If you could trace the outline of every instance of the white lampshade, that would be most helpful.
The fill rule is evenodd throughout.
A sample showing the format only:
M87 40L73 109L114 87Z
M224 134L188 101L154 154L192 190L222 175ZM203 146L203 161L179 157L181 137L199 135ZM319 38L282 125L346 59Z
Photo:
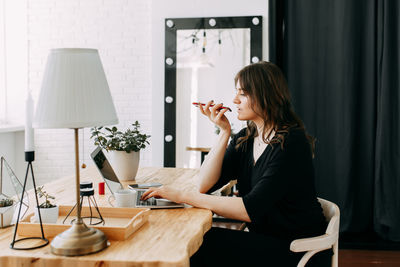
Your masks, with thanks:
M118 120L106 78L97 49L65 48L61 49L52 49L48 57L41 90L37 106L33 124L33 128L79 128L118 124Z

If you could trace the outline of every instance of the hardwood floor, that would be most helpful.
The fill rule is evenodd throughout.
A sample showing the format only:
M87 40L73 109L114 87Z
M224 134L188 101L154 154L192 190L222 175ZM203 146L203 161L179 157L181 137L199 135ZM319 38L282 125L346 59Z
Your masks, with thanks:
M400 250L395 251L381 250L365 250L343 249L339 249L339 266L342 267L400 267ZM231 229L238 230L242 223L231 222L217 221L213 221L213 227L218 227L227 228Z
M391 251L369 250L357 250L339 249L339 266L342 267L387 267L400 267L400 251Z

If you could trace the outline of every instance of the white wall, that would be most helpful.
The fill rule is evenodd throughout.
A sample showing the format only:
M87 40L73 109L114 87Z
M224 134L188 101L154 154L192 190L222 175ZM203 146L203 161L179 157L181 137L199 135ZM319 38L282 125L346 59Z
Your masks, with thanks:
M168 17L195 17L263 15L264 58L267 58L267 28L268 0L245 0L189 0L21 0L16 1L27 4L27 34L30 42L29 55L29 87L33 92L34 101L38 98L45 65L49 49L64 47L89 47L98 49L102 60L122 128L137 119L141 122L143 131L151 134L151 146L141 153L141 166L163 166L164 72L164 19ZM71 130L42 130L35 131L36 159L34 163L35 176L39 184L74 173L73 134ZM85 136L81 138L81 159L82 157L82 139L85 139L83 156L87 164L92 163L89 154L93 148L89 129L85 129ZM9 148L6 154L15 153L23 156L23 145L19 140L14 148ZM26 167L23 163L16 163L17 172L23 173ZM24 98L25 91L19 91L18 96ZM23 139L20 132L15 140ZM24 49L20 48L22 57Z
M263 16L263 59L268 59L268 53L267 39L268 35L268 0L254 0L250 1L238 0L193 0L189 1L185 0L153 0L151 12L152 32L151 65L152 73L152 115L152 145L153 149L157 148L152 155L152 165L157 166L163 166L164 124L164 31L165 27L164 24L165 18L204 17L209 17L216 16L220 17L227 16L244 16L259 15Z
M140 121L143 132L150 134L152 129L151 98L151 53L150 49L151 37L151 22L150 17L151 1L139 0L29 0L28 15L28 34L30 41L30 85L33 90L33 98L37 101L42 81L45 64L50 48L73 47L98 48L119 119L121 128L125 128L136 120ZM74 173L74 160L73 131L68 129L37 129L35 133L36 152L35 175L39 184ZM93 164L89 156L94 147L93 140L89 139L91 130L85 128L84 145L84 151L82 147L82 130L81 134L81 148L80 158L84 157L86 164ZM141 153L141 166L150 165L151 147Z

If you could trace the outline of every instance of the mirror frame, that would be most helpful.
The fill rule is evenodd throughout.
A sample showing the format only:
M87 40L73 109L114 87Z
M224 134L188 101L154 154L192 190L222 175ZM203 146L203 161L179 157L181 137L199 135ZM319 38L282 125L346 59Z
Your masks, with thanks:
M164 61L165 71L164 90L165 88L164 103L164 167L175 167L176 163L176 79L177 74L176 70L177 30L202 29L209 29L250 28L250 62L254 63L251 58L257 57L260 62L262 59L262 16L241 16L239 17L214 17L192 18L165 18L165 56ZM210 22L211 18L216 22L213 27ZM253 24L253 19L259 22Z

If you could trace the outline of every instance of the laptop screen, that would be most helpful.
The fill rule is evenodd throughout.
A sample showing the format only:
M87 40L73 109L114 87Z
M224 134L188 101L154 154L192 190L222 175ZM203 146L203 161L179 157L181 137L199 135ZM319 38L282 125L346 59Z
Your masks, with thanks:
M102 175L104 179L104 180L113 195L118 189L119 189L123 188L118 178L104 154L101 148L99 147L94 151L92 152L91 156Z

